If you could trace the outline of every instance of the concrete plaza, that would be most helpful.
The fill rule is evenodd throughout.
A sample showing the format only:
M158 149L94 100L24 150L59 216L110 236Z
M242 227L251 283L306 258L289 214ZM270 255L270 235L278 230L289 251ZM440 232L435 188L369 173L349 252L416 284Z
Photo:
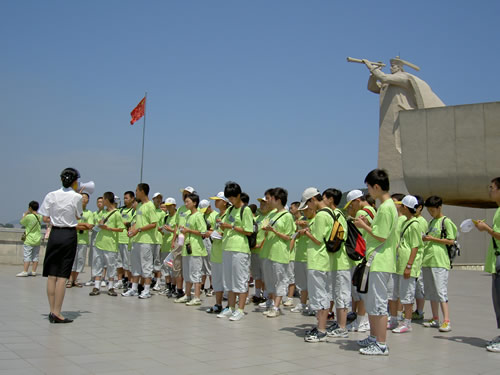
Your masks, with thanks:
M389 357L373 357L360 356L355 340L366 337L364 333L351 333L349 339L333 339L326 343L311 344L303 342L303 330L314 326L315 319L286 311L280 318L269 319L257 312L253 305L247 306L245 318L237 323L218 318L203 311L213 303L213 298L204 298L202 307L190 307L177 304L163 296L155 295L149 300L108 296L104 293L95 297L88 296L90 287L68 289L63 309L65 316L76 320L70 324L48 324L48 305L45 293L46 279L40 277L16 278L15 274L20 271L20 267L0 265L1 304L0 313L0 374L155 374L259 374L358 374L366 372L373 374L498 374L500 370L500 354L487 352L485 348L486 341L499 334L493 314L490 293L490 276L478 271L451 271L449 290L452 332L444 333L415 323L413 332L399 335L388 332ZM430 317L430 306L426 304L426 317ZM88 271L80 278L86 281L89 275Z

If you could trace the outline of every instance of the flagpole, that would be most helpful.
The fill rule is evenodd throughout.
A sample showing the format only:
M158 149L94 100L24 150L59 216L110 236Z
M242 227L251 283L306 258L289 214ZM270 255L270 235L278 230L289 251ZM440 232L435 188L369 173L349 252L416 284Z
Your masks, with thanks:
M144 109L144 113L143 120L144 118L143 127L142 147L141 166L140 177L140 181L142 184L143 180L143 171L144 151L144 141L145 137L146 119L146 109L147 99L146 101L147 96L147 92L145 92Z

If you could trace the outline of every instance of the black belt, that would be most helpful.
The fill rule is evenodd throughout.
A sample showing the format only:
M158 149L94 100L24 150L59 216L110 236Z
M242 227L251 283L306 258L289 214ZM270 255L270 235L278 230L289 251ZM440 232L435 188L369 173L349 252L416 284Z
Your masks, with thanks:
M76 227L62 227L52 226L52 229L57 230L76 230Z

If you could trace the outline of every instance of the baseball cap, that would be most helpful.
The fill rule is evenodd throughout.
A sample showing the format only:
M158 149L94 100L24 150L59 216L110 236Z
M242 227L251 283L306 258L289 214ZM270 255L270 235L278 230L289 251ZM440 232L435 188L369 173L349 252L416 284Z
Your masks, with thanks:
M152 197L153 199L157 197L163 195L159 192L155 192L157 193L154 193Z
M265 196L261 198L257 198L258 201L261 202L267 202L266 198L265 197Z
M345 210L349 206L352 201L361 197L364 195L362 191L360 190L354 189L356 190L351 190L347 195L346 200L347 198L347 203L344 208Z
M228 202L227 198L225 198L224 193L224 192L220 191L222 192L217 193L217 195L215 196L210 197L209 199L214 200L225 200L223 201Z
M313 197L314 197L321 194L317 188L313 187L308 187L310 188L305 189L303 193L302 194L301 201L298 209L301 210L306 206L306 202Z
M176 205L176 200L174 198L170 197L165 200L165 205Z
M205 213L207 209L210 205L210 202L208 200L204 199L205 200L201 200L198 206L200 212Z
M410 195L406 195L401 202L403 205L407 207L412 209L416 209L418 206L418 201L415 196Z
M195 191L195 189L193 187L189 186L185 187L184 189L180 189L180 192L188 191L190 193L194 193Z

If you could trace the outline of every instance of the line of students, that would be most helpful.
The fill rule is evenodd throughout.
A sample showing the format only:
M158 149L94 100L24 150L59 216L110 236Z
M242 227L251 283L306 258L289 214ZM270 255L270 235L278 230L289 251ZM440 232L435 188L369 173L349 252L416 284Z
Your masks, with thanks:
M370 197L381 202L377 211L360 191L351 191L348 196L347 212L366 240L366 258L371 260L368 293L359 294L351 286L352 272L357 263L348 257L343 243L338 251L332 253L327 250L325 239L329 236L335 220L339 222L346 236L348 229L346 216L338 207L342 194L338 189L328 189L321 193L314 187L305 189L300 202L294 202L290 211L286 209L288 191L282 188L268 189L260 200L260 210L255 217L240 186L233 182L227 183L224 190L213 197L218 213L210 209L207 201L199 207L200 199L192 187L183 188L184 205L177 210L174 198L169 198L162 204L162 195L154 195L155 204L148 199L149 185L139 183L135 194L140 203L134 208L133 192L126 192L125 207L119 210L114 207L114 194L105 192L103 202L108 211L94 216L94 224L82 217L91 226L100 228L94 240L92 262L92 275L95 279L92 295L99 294L104 268L108 268L108 295L116 295L114 289L123 287L123 277L119 275L117 284L113 284L117 260L132 282L130 288L122 293L123 297L137 296L142 299L151 298L150 285L154 272L158 280L165 278L164 289L159 282L154 287L163 294L175 297L174 301L189 306L201 304L201 295L207 276L215 293L215 305L206 311L236 322L243 318L248 295L250 274L255 280L255 294L252 299L269 319L281 316L280 306L284 298L293 295L292 287L295 283L300 291L300 301L291 312L314 312L318 322L317 327L305 333L305 342L323 342L329 339L349 337L349 331L370 332L368 337L359 341L361 355L388 355L389 351L386 341L388 328L395 333L411 332L411 319L423 319L423 297L431 302L433 317L423 324L427 327L436 327L443 332L451 331L448 307L447 287L450 264L446 248L456 240L456 225L441 212L442 200L438 197L430 197L424 203L421 197L389 195L389 177L384 171L375 169L364 178ZM119 250L124 231L129 243L124 257ZM429 226L420 214L425 204L432 217ZM328 314L335 305L336 321L327 328ZM357 311L357 318L348 325L348 311ZM255 231L254 224L258 229L255 246L250 246L250 238ZM497 215L493 229L486 229L479 224L478 229L496 233ZM223 293L227 293L228 305L224 309L223 305ZM439 324L439 306L444 318ZM139 278L144 288L139 295ZM415 296L418 308L413 312ZM498 345L494 338L490 345ZM290 299L283 304L290 306Z

